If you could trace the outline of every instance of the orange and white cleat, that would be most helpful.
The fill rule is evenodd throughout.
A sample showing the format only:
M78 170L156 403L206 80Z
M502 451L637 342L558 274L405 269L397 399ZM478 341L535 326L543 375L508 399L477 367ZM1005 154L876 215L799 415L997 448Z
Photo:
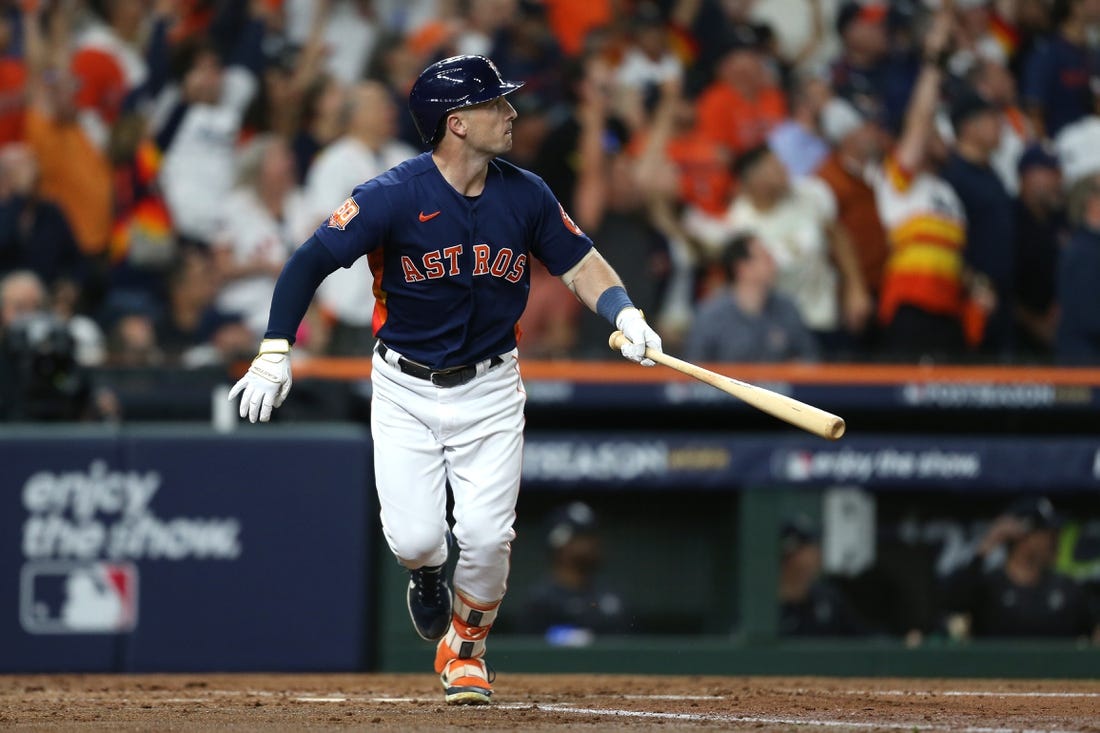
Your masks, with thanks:
M487 666L483 659L467 659L453 658L444 664L440 677L444 690L445 703L459 705L474 705L489 704L492 693L492 683L496 675Z
M487 704L490 700L495 675L484 661L485 643L500 603L477 603L456 590L454 598L453 611L450 627L437 646L434 668L439 675L445 691L445 701L449 704Z

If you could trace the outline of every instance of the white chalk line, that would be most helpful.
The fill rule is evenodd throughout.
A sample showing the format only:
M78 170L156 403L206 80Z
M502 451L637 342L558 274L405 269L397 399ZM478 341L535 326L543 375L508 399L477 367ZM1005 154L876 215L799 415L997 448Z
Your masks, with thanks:
M807 727L920 731L957 731L961 733L1077 733L1069 730L1027 729L990 726L963 726L887 721L869 721L714 713L669 712L587 707L561 703L512 703L493 703L492 709L520 709L580 715L703 722L801 726ZM287 701L320 704L343 703L368 703L379 704L412 703L441 704L439 697L416 697L329 695L321 696L298 693L277 693L269 691L229 690L204 690L204 697L182 698L158 698L154 695L140 700L127 699L126 702L197 704L216 702L216 697L243 696L277 697ZM813 692L856 695L907 696L945 696L1091 698L1100 697L1100 693L1079 692L1007 691L917 690L812 690L800 689L791 691L802 694ZM725 695L608 695L585 695L589 698L680 701L704 700L711 701L727 699Z
M659 712L576 707L565 704L539 704L537 709L563 713L620 717L677 720L699 722L742 723L820 727L827 727L933 731L948 730L960 733L1076 733L1072 731L1041 729L1025 729L1000 727L937 725L883 721L858 721L806 718L761 716L728 715L717 713L667 713Z
M898 690L894 689L872 690L866 690L846 689L840 690L798 688L785 691L797 694L837 694L867 696L965 697L1043 698L1056 698L1079 699L1100 698L1100 692L1036 691L983 691L961 690Z

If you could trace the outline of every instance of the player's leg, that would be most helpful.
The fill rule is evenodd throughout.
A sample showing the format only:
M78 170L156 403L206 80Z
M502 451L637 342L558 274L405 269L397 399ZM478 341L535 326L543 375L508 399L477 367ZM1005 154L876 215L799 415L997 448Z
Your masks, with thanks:
M374 359L371 423L374 442L375 477L384 537L398 561L410 571L407 601L414 628L421 637L430 640L439 639L447 630L451 613L451 592L444 575L447 552L446 494L443 449L430 427L438 411L432 385L397 372L376 355Z
M485 643L506 588L510 552L522 464L524 391L513 360L466 386L464 394L454 393L453 398L462 402L461 420L444 434L447 471L454 498L454 535L460 551L454 577L455 594L452 624L437 648L436 668L445 684L447 702L486 703L491 693L490 681L484 661Z

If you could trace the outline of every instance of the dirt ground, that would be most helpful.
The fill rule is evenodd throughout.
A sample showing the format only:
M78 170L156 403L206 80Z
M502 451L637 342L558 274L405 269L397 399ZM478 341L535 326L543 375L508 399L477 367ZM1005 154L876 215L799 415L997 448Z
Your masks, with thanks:
M1100 682L724 677L669 677L589 675L500 675L495 685L494 703L483 707L444 706L437 681L431 675L236 675L84 675L0 676L0 730L241 730L368 729L374 731L448 730L603 731L758 730L901 731L944 730L989 733L1029 730L1100 732Z

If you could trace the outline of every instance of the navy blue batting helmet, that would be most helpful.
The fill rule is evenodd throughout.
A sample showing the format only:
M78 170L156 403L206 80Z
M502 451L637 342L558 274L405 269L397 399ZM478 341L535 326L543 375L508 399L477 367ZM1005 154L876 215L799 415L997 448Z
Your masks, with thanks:
M523 86L523 82L509 82L502 79L495 65L487 58L477 55L461 55L444 59L427 67L420 75L410 91L409 106L418 132L425 146L436 142L440 136L441 124L447 114L455 110L489 101L512 92Z

